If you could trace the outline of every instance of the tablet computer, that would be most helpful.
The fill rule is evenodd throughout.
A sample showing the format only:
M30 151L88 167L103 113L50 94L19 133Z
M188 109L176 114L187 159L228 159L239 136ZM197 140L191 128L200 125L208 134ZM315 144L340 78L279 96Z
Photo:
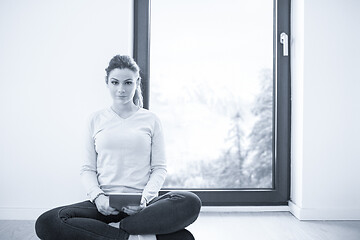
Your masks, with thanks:
M132 206L139 206L140 204L142 194L140 193L111 193L113 194L109 194L109 205L114 208L120 211L121 211L123 207Z

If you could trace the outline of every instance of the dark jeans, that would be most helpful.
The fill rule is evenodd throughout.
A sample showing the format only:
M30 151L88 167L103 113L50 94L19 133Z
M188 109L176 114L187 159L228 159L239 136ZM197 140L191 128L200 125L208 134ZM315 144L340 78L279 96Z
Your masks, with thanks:
M95 240L105 240L114 239L127 240L129 235L156 234L157 240L190 240L194 239L191 233L183 228L185 228L197 219L201 206L201 201L196 195L190 192L177 191L165 194L152 200L146 208L134 215L130 216L121 211L118 215L112 215L106 216L101 214L93 203L89 201L82 202L75 204L56 208L46 212L37 219L35 226L36 232L39 238L45 240L78 240L82 239ZM113 227L108 224L114 222L120 222L119 228Z

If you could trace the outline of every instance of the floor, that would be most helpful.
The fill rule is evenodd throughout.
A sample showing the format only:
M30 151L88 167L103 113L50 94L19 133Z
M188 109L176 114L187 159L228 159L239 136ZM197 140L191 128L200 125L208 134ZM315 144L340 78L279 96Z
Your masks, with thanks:
M314 240L360 240L360 221L299 221L288 212L253 212L249 213L243 212L238 213L201 213L198 220L188 228L193 234L196 240L215 240L219 239L226 240L238 239L255 240ZM37 240L34 230L34 221L0 221L0 240Z
M360 240L360 221L299 221L290 212L257 212L243 213L205 213L201 215L197 222L196 222L188 228L193 234L197 240L235 239L258 240L346 240Z

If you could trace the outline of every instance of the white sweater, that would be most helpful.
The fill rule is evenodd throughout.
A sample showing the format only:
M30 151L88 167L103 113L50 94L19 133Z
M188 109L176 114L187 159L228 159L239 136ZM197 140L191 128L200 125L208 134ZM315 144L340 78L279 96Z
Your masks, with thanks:
M135 113L126 119L122 118L114 112L110 107L93 114L90 118L87 131L84 161L81 170L81 178L86 190L89 199L92 200L100 193L106 194L120 192L139 192L148 202L158 195L166 176L166 162L164 144L164 140L160 121L155 114L145 109L141 108Z

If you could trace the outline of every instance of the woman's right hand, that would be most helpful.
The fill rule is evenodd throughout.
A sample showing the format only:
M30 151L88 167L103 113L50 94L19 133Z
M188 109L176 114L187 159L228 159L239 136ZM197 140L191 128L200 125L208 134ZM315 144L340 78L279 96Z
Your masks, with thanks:
M111 207L110 208L109 201L109 197L102 194L98 197L96 198L95 203L96 206L99 212L104 215L115 215L119 214L119 211Z

